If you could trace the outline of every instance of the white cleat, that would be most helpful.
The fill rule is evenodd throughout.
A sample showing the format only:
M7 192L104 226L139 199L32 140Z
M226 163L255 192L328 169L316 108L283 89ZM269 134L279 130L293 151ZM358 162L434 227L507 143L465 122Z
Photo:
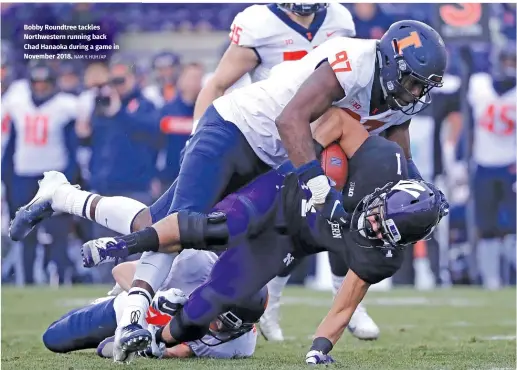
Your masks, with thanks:
M260 331L263 337L268 341L284 341L284 337L279 322L280 298L274 298L270 295L268 305L264 313L260 319Z
M129 363L133 360L137 353L137 352L145 350L150 345L152 340L150 332L138 324L131 324L124 327L116 329L113 345L113 358L114 362L122 362Z
M357 338L361 340L375 340L379 337L380 331L379 327L375 323L371 317L367 314L366 310L362 304L359 304L351 318L348 326L348 330Z
M95 239L84 243L81 249L81 253L84 267L89 268L103 264L112 262L113 263L117 263L120 259L129 256L127 245L123 240L118 240L111 237L105 237L103 238Z
M56 190L59 186L67 184L71 185L64 175L65 174L55 171L44 172L44 178L38 181L39 189L33 199L27 205L20 207L11 223L9 230L9 235L12 240L19 241L25 238L33 229L36 225L53 214L52 203L52 198ZM75 188L79 188L76 184Z

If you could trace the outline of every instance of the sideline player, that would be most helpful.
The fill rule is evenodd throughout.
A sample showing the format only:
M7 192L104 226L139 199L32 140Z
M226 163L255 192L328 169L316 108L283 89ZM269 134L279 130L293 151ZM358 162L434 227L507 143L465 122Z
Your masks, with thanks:
M160 358L196 357L205 358L244 358L252 356L256 347L257 333L254 325L264 311L267 300L267 288L263 288L243 305L232 307L213 321L212 330L200 340L191 341L169 348L155 343L147 349L145 355ZM127 293L122 291L119 295L100 298L85 307L73 310L51 324L43 335L43 341L48 350L55 352L62 353L97 347L98 356L112 358L113 354L113 336L124 307L127 303ZM165 284L157 293L146 315L150 330L154 331L168 322L171 316L167 306L173 306L171 299L177 304L185 303L188 296L199 286L204 283L218 257L215 253L207 251L186 250L175 258ZM113 291L121 287L130 287L135 269L135 262L126 262L116 266L112 271L117 284Z
M282 3L265 5L253 5L245 9L236 16L231 26L231 31L229 35L231 43L221 59L214 73L201 91L197 100L194 113L194 120L198 121L214 100L221 96L233 85L249 72L252 83L268 78L271 68L285 61L292 61L301 59L312 50L330 38L342 36L355 37L355 26L350 11L340 4L334 3Z
M86 266L92 266L130 254L145 251L176 252L184 248L207 249L226 249L212 270L207 282L194 291L185 305L175 316L168 326L155 334L156 341L171 345L194 339L193 334L203 335L212 319L227 305L241 300L258 290L287 265L305 256L327 250L337 254L348 262L350 268L329 314L318 330L307 361L329 362L327 355L339 338L369 286L393 275L401 266L404 256L403 247L429 236L449 207L435 186L418 180L407 180L407 164L400 146L381 137L371 137L357 121L347 117L340 142L349 160L349 174L342 201L350 216L347 225L326 220L321 214L313 213L310 191L303 190L294 172L285 177L278 171L273 170L259 177L237 192L228 196L215 206L212 213L206 214L182 210L142 231L122 237L99 239L86 243L83 247L83 260Z
M418 112L430 103L428 92L434 87L439 87L446 62L445 48L439 35L427 25L414 21L403 21L393 24L380 41L337 38L327 41L301 60L280 65L268 79L237 90L216 100L204 115L199 128L187 147L178 178L168 191L148 210L141 212L135 217L133 211L142 211L141 206L125 199L111 199L109 209L116 208L127 210L124 216L112 220L120 230L137 230L179 210L208 212L221 196L234 191L271 167L276 168L288 158L274 121L281 114L284 107L292 112L291 99L299 104L297 97L313 94L311 104L306 104L314 109L314 102L319 101L319 110L308 118L316 119L332 104L346 109L375 134L385 130L390 139L400 143L404 149L406 158L410 159L408 127L410 115ZM122 318L119 332L119 348L136 333L123 329L129 327L131 312L138 310L143 316L157 288L163 281L172 261L173 255L148 253L141 258L129 296L131 303ZM308 166L300 166L297 171L312 192L315 203L329 220L337 220L346 216L342 205L335 202L340 194L331 189L317 161L311 161ZM22 237L38 219L38 214L49 206L48 198L41 198L29 207L21 208L11 227L11 237ZM86 192L82 192L65 207L67 212L80 213L91 219L106 219L108 214L95 215L92 211L100 200ZM418 177L418 170L409 159L410 178ZM307 117L293 117L294 122L302 121ZM120 358L124 358L124 351L120 351ZM339 88L341 95L334 95Z
M477 259L483 286L489 289L498 289L501 285L500 259L502 255L515 266L516 220L516 143L515 133L516 113L516 51L514 41L499 45L494 45L492 73L476 73L470 79L468 98L473 114L474 123L473 159L476 166L474 177L474 192L476 221L480 238L477 245Z
M28 68L28 78L15 83L11 86L6 99L2 99L2 113L10 116L11 124L9 137L4 154L4 163L11 162L12 172L5 184L6 188L9 188L11 213L28 202L38 187L38 181L42 172L56 170L64 172L68 178L73 178L78 169L76 160L77 140L75 133L75 123L77 115L77 98L73 95L59 91L56 81L56 76L51 66L45 61L30 61ZM67 257L68 233L73 219L68 215L61 215L46 221L44 226L47 233L51 235L54 247L49 249L49 260L55 262L60 283L64 282L66 270L71 264ZM37 233L32 232L23 241L23 276L26 284L34 284L33 266L36 257Z

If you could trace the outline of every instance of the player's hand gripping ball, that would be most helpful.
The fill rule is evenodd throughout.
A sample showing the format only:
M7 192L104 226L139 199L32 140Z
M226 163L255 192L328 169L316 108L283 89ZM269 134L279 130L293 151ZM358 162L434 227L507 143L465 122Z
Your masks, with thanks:
M335 184L334 186L337 190L341 191L344 187L346 183L347 179L348 171L348 160L345 154L338 143L333 143L326 147L323 151L321 155L321 164L324 171L327 177L330 178L331 182Z

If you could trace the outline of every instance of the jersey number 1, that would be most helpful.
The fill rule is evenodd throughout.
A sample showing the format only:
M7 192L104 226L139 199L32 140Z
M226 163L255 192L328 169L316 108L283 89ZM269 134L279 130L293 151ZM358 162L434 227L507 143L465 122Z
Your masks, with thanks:
M397 175L401 175L402 174L401 169L401 157L400 153L396 153L395 156L396 154L397 164Z
M48 117L40 115L34 116L26 115L25 118L25 136L24 134L25 143L30 145L37 146L42 146L47 144L48 136Z

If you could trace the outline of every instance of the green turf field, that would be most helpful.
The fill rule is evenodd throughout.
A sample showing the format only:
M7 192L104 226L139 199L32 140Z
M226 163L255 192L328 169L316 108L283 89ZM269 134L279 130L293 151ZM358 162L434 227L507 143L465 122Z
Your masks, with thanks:
M367 300L369 312L381 328L381 338L374 342L360 342L347 332L332 353L338 363L332 367L342 369L515 369L516 297L514 290L487 292L471 289L455 289L423 293L411 290L396 290L384 293L369 293ZM79 287L67 289L53 290L46 288L22 289L2 288L2 369L107 369L122 366L96 357L93 350L64 355L56 355L46 350L41 341L41 334L50 323L66 311L84 304L89 299L101 296L109 289L105 287ZM330 293L315 292L302 289L288 289L282 310L283 316L282 323L288 340L282 344L269 343L260 338L256 353L253 359L224 361L220 360L153 360L139 359L130 365L130 369L229 369L235 367L243 369L299 369L304 367L304 357L311 343L310 337L318 323L325 314L331 298Z

